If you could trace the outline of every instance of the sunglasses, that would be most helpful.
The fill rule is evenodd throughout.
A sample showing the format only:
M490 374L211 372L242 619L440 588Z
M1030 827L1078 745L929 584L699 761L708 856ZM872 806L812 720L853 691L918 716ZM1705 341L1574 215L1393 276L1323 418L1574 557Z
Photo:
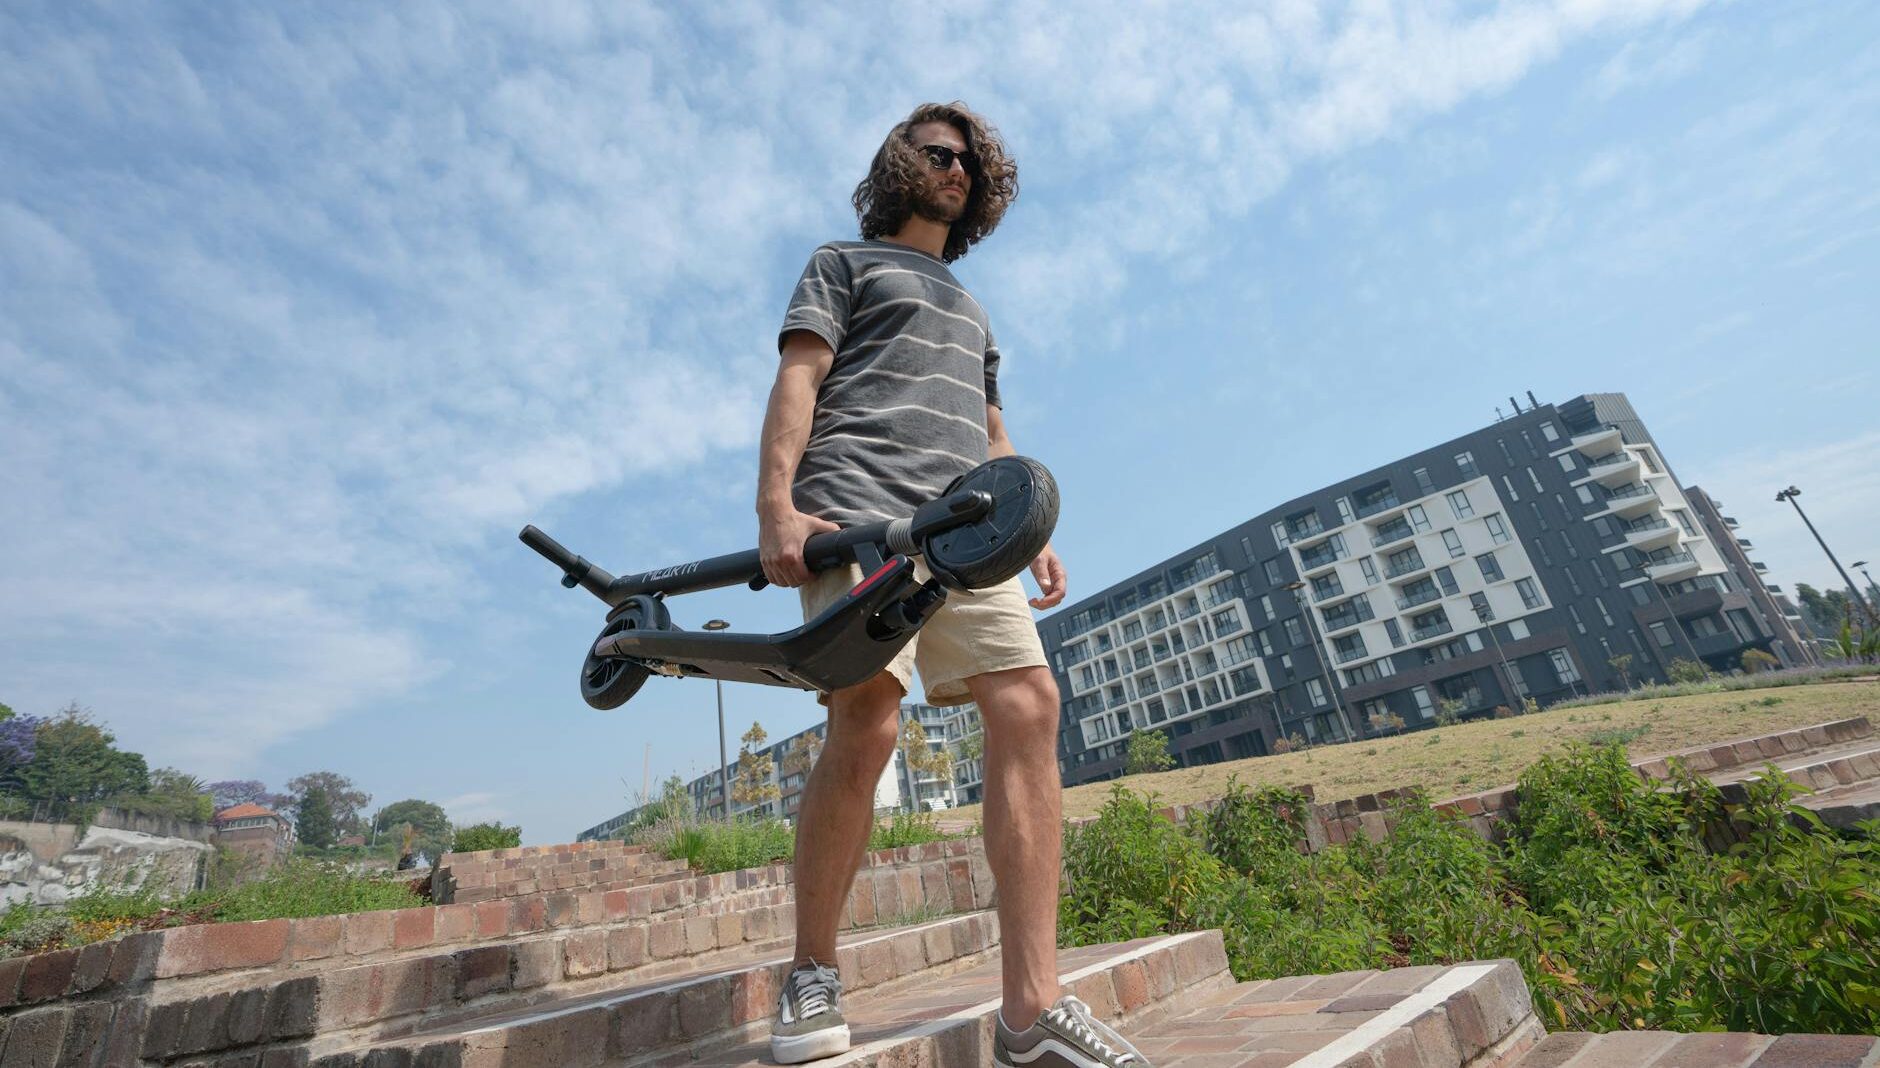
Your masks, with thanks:
M920 151L925 154L930 164L935 170L943 172L949 171L956 159L960 162L964 171L969 175L973 174L978 162L978 155L970 150L957 151L947 146L934 144L920 146Z

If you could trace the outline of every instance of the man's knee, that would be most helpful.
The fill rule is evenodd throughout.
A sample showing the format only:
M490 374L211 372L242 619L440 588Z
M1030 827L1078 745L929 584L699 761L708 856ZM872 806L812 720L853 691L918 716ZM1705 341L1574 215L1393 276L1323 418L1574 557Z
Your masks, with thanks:
M1028 737L1048 735L1054 742L1059 723L1059 694L1056 682L1050 671L1043 667L1026 667L982 676L977 687L983 717L993 732Z
M857 776L865 775L871 767L876 777L892 755L899 733L900 683L891 675L885 672L868 681L831 694L829 704L829 728L822 753L823 760L834 755Z

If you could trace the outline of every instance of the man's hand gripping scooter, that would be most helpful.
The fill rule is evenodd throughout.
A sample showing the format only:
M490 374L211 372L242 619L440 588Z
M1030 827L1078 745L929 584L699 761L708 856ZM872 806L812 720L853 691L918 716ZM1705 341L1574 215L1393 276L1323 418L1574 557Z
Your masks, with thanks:
M563 571L562 586L585 588L609 606L605 625L584 658L579 684L589 706L608 710L626 703L652 674L702 677L831 692L857 684L880 672L945 600L948 591L994 587L1024 570L1048 544L1058 516L1058 487L1048 470L1034 459L1012 455L991 460L956 479L941 496L920 506L912 516L815 535L805 542L805 563L813 572L859 563L864 578L841 598L804 625L776 635L681 630L671 622L665 601L669 596L740 584L757 591L767 585L756 549L615 578L531 525L522 529L519 539ZM913 557L920 556L933 577L922 583L916 579Z

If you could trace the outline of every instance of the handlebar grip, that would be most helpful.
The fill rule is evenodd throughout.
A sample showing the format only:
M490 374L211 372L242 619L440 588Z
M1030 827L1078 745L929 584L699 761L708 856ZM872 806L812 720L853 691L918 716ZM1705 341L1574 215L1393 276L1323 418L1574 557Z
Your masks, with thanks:
M546 533L532 525L525 525L518 537L526 545L565 571L572 569L579 558Z

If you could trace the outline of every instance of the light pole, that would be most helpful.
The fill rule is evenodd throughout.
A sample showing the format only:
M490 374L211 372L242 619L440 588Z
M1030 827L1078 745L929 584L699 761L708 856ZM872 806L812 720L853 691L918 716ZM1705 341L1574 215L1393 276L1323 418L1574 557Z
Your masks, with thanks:
M1302 591L1307 587L1303 581L1296 580L1281 587L1291 591L1306 623L1316 659L1330 687L1334 704L1349 741L1359 740L1343 703L1338 682L1322 648L1311 610Z
M1876 619L1873 608L1859 594L1847 572L1840 564L1800 507L1796 499L1802 493L1798 488L1791 486L1775 495L1778 502L1785 501L1793 506L1845 582L1855 602L1861 609L1870 626L1880 626L1880 619Z
M724 809L724 818L728 821L732 815L729 785L729 769L727 764L724 707L722 691L722 681L715 678L720 758L721 796ZM716 632L727 629L730 624L723 619L713 619L703 624L703 630Z
M1511 702L1519 698L1525 698L1525 694L1517 692L1513 673L1492 626L1493 616L1492 611L1485 600L1480 604L1471 606L1479 621L1489 634L1503 671L1506 690Z
M1874 600L1876 587L1873 579L1866 569L1867 560L1854 561L1850 566L1860 572L1869 584L1865 590L1870 601Z

